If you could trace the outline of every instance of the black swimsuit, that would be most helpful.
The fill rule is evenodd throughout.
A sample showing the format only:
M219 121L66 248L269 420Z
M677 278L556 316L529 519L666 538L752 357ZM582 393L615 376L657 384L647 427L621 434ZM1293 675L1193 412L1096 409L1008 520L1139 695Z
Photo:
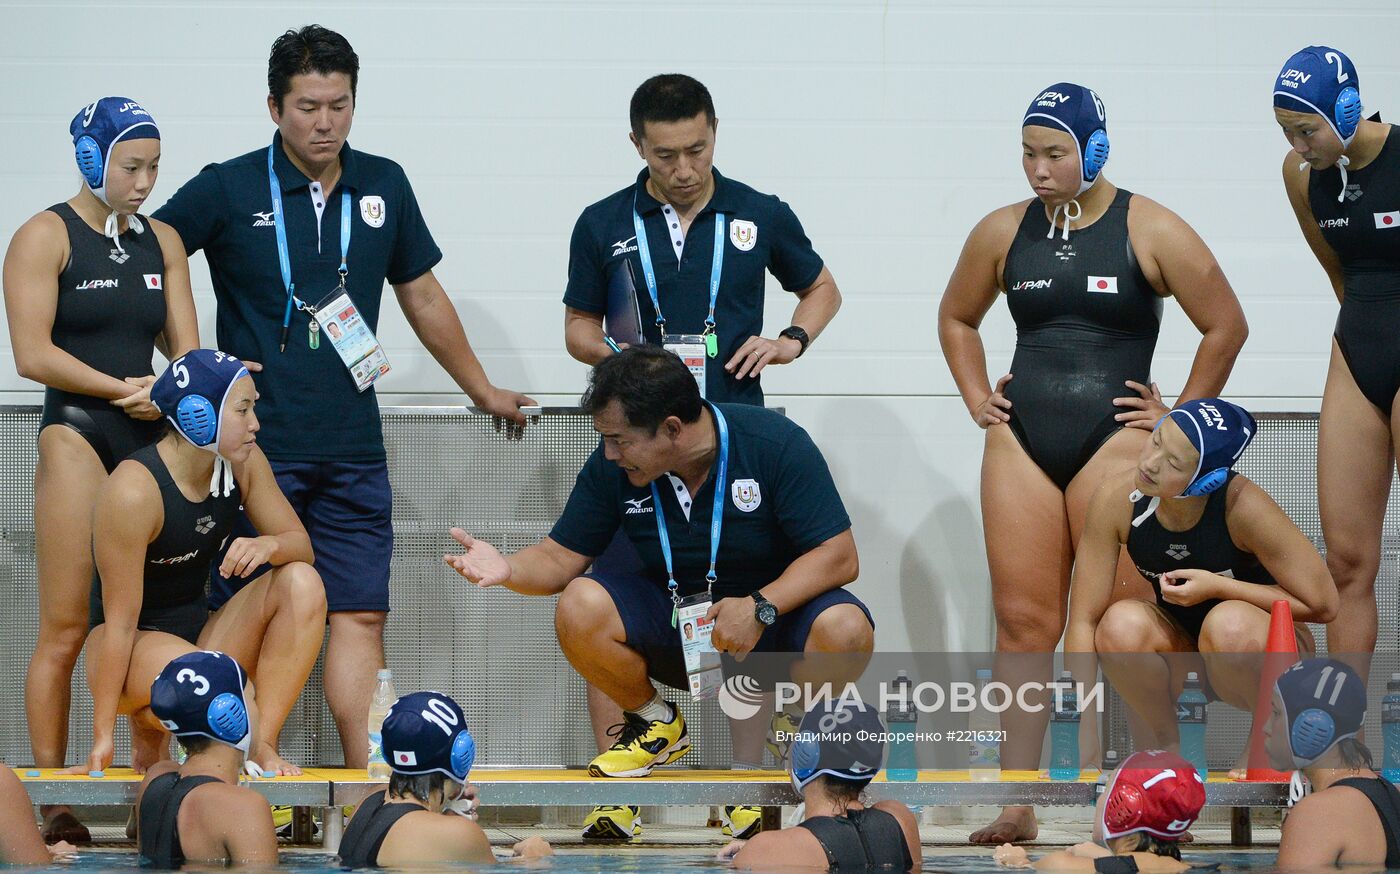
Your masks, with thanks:
M1169 570L1201 569L1244 582L1274 586L1275 581L1254 555L1239 549L1230 537L1227 516L1228 480L1226 485L1209 494L1206 506L1198 522L1190 530L1170 531L1162 526L1155 513L1147 514L1152 499L1142 496L1133 505L1133 523L1129 531L1127 549L1140 574L1152 584L1158 605L1181 625L1194 641L1198 638L1206 616L1221 600L1213 599L1189 606L1170 604L1162 598L1160 576ZM1229 474L1230 482L1238 474L1232 470Z
M847 871L880 868L908 871L914 863L903 831L894 815L884 810L865 808L848 810L845 816L819 816L806 819L797 826L809 830L818 840L826 854L829 871Z
M179 868L185 861L178 831L178 816L180 807L189 793L200 786L221 781L212 776L200 775L182 778L178 772L170 772L153 779L144 792L140 805L138 844L142 866L169 869Z
M1384 831L1387 845L1385 864L1386 869L1400 868L1400 790L1383 778L1345 778L1333 784L1339 786L1348 786L1364 793L1375 809Z
M195 644L208 618L206 590L212 563L232 529L240 510L240 491L236 485L228 497L206 495L201 502L191 502L175 483L158 451L157 445L153 444L135 451L129 459L146 466L158 484L164 509L162 530L146 549L142 605L137 627L141 630L168 632ZM90 595L90 629L104 622L100 578L95 578Z
M118 249L111 239L93 230L67 203L61 203L48 208L65 222L72 255L58 279L58 295L52 332L54 345L91 367L115 378L151 376L155 339L164 328L167 310L163 288L164 258L154 230L147 226L142 234L130 229L120 236L123 251ZM47 388L40 429L57 423L76 430L93 448L109 474L129 453L156 440L160 432L160 422L135 420L106 399Z
M406 802L387 804L385 794L381 792L369 797L360 805L344 833L339 849L341 865L348 868L359 868L378 866L378 853L390 830L405 815L427 809L418 804Z
M1010 310L1017 327L1017 342L1006 396L1012 403L1009 426L1031 458L1062 491L1099 448L1120 426L1112 399L1131 394L1124 384L1129 379L1147 385L1162 315L1162 301L1141 272L1130 243L1127 222L1130 192L1120 189L1102 218L1062 240L1059 233L1047 239L1050 224L1040 201L1031 201L1007 254L1002 279Z
M1322 236L1337 255L1343 271L1343 295L1334 335L1356 384L1368 400L1389 417L1400 382L1400 344L1395 337L1400 330L1400 145L1393 124L1384 145L1373 161L1360 170L1349 171L1345 199L1339 204L1336 197L1341 190L1340 170L1336 167L1310 173L1308 184L1309 203Z

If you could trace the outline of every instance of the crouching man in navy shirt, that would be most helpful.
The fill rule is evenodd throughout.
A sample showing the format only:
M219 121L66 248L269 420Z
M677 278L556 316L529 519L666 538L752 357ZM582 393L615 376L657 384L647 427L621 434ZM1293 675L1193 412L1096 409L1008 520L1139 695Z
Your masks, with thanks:
M823 457L804 429L775 412L756 406L705 403L687 366L676 356L655 346L632 347L597 364L581 403L603 440L581 470L562 516L547 539L509 556L455 528L451 532L466 550L444 558L458 573L482 587L500 585L526 595L561 595L556 608L556 628L561 648L573 667L625 711L615 744L591 762L594 776L637 777L682 756L691 745L681 713L654 688L653 679L677 689L689 688L675 602L710 593L711 642L718 652L741 658L751 652L870 653L875 632L868 608L843 588L858 576L858 557L849 519ZM643 567L638 575L595 578L584 573L620 528L637 549Z

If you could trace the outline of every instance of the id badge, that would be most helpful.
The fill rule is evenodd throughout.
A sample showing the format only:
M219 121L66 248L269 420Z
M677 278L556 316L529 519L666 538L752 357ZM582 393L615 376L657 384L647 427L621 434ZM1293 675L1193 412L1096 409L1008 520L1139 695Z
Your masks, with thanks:
M350 372L358 391L364 391L381 376L389 372L390 366L382 348L343 287L337 287L316 306L313 317Z
M690 692L694 699L703 699L715 696L723 681L723 677L720 656L711 643L713 620L705 618L712 605L709 594L701 593L682 600L677 607L678 615L678 625Z
M682 334L684 335L671 335L665 338L663 348L677 355L686 364L697 383L702 398L706 397L706 373L707 353L706 340L703 335Z

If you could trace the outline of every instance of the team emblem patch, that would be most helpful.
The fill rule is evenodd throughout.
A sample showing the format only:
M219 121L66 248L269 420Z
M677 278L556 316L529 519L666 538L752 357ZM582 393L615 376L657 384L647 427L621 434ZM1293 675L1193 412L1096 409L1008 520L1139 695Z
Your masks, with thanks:
M145 288L153 290L163 290L162 274L143 274Z
M383 227L385 220L385 206L383 198L379 196L365 196L360 199L360 210L362 218L367 225L376 228Z
M412 751L394 751L394 765L413 767L417 766L416 753Z
M735 220L730 223L729 232L731 243L741 251L748 251L753 249L756 244L757 236L757 227L753 222L745 220Z
M731 486L731 494L734 505L743 512L751 512L760 506L762 498L759 484L754 479L741 479L733 482Z

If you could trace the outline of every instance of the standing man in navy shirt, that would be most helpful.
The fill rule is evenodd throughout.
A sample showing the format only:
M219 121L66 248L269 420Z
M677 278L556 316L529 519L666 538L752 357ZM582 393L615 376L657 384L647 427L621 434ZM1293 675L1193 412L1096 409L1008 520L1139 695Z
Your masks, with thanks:
M750 405L705 403L688 368L677 356L653 346L632 347L597 364L582 404L603 440L580 471L564 511L547 539L507 557L457 528L451 531L466 551L444 559L465 578L481 586L501 585L525 595L560 595L554 618L560 646L573 667L624 710L615 743L590 763L596 776L637 777L681 757L691 743L680 712L654 688L653 679L675 688L696 690L697 673L683 659L683 624L692 616L713 623L710 640L718 652L741 658L752 652L858 654L851 667L873 649L874 625L868 609L844 587L858 576L858 557L849 519L824 459L806 431L777 412ZM628 576L584 575L620 529L637 551L642 571ZM794 666L793 681L821 683Z
M659 344L667 337L713 334L704 366L705 398L713 402L763 404L759 376L768 365L793 363L823 331L840 308L841 296L831 273L814 250L793 210L784 201L721 175L712 165L718 124L711 96L703 84L684 74L663 74L647 80L635 91L630 105L631 142L647 165L632 184L585 209L575 226L570 245L568 285L564 296L566 345L573 358L593 366L611 353L603 328L630 341L639 321L644 341ZM799 299L789 326L773 338L762 337L766 271ZM630 285L634 300L621 301ZM624 315L631 324L618 325ZM635 305L629 314L623 304Z
M519 408L534 401L491 384L470 346L453 305L431 270L443 257L427 227L403 169L391 160L354 150L346 141L354 115L359 59L343 36L315 24L282 34L271 47L267 104L277 131L270 146L204 169L155 214L178 230L188 254L204 249L216 295L218 348L242 358L255 373L263 428L259 440L282 489L308 529L327 591L330 630L324 675L327 701L337 724L348 768L365 768L368 754L367 717L377 669L383 666L383 635L392 547L391 494L378 407L371 383L385 365L370 366L384 283L392 285L409 324L428 350L481 410L524 425ZM237 582L213 575L210 609L228 600ZM359 347L341 345L358 337Z
M723 176L712 167L718 125L711 95L702 83L684 74L664 74L647 79L632 94L629 139L646 165L630 185L583 210L571 239L567 290L564 297L566 346L573 357L592 366L612 354L605 332L621 343L674 341L682 335L705 335L705 345L674 343L670 346L703 373L703 395L710 401L763 405L760 373L770 364L789 364L801 356L836 314L842 301L837 285L787 203ZM790 326L771 339L762 337L766 274L770 272L799 299ZM586 821L585 838L635 836L641 830L635 807L597 808ZM614 577L635 573L639 561L625 538L619 538L595 563L593 574ZM619 719L616 707L591 684L588 688L589 709L601 750L609 745L605 729ZM750 726L736 726L735 767L760 767L762 738ZM760 822L759 808L738 809L728 831L743 837ZM608 822L624 816L630 823Z

